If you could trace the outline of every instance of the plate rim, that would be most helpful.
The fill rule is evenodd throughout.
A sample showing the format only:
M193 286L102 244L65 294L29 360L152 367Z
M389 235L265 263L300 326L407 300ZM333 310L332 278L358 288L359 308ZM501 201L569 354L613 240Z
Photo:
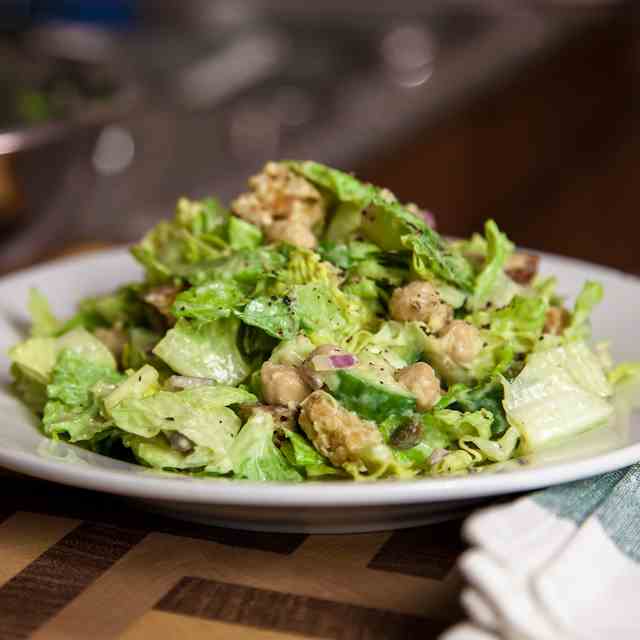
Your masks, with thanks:
M130 497L163 501L246 507L358 507L446 502L454 500L480 498L532 490L583 479L625 467L640 461L640 441L603 453L597 453L584 459L553 463L533 469L518 469L484 475L476 474L456 477L333 483L329 481L309 481L301 483L256 482L218 478L202 479L177 475L169 478L134 464L129 466L140 473L130 473L90 464L75 465L41 457L37 454L0 448L0 466L27 475L67 485ZM21 287L20 280L41 276L51 270L76 269L85 262L93 260L121 260L128 257L128 247L120 246L60 258L17 271L0 278L0 287L14 284ZM640 284L640 278L617 269L565 256L532 250L542 257L568 266L586 269L597 277L597 273ZM39 434L35 434L44 444L51 440ZM340 486L338 491L327 490L331 486Z

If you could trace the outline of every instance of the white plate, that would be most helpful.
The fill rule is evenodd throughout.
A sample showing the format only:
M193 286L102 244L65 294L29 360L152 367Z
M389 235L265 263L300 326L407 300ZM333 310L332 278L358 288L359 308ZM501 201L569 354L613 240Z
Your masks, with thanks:
M121 283L141 277L140 271L124 250L117 250L73 258L28 270L0 280L0 465L47 480L113 493L141 501L142 507L167 512L181 518L255 530L325 532L367 531L412 526L447 518L489 498L579 479L630 465L640 459L640 420L620 421L617 426L591 432L555 449L514 463L500 472L448 478L366 483L315 482L303 484L255 483L222 479L198 479L161 473L87 452L74 446L49 440L39 435L34 418L6 390L9 381L7 349L21 338L28 321L26 302L29 287L37 286L48 296L56 313L69 315L80 297L108 292ZM585 279L598 279L606 288L605 302L594 312L594 337L610 339L615 360L640 359L640 333L636 320L640 303L640 280L611 270L564 258L543 256L543 272L557 274L564 294L574 297Z

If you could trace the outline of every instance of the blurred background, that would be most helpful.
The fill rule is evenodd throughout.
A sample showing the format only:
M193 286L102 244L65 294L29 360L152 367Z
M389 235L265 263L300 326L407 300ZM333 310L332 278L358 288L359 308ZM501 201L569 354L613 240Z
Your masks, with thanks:
M288 158L313 159L330 163L390 188L404 201L414 201L435 212L441 231L460 236L479 229L484 218L492 215L516 242L532 247L577 256L640 274L637 208L640 201L640 104L638 100L640 45L637 2L582 0L397 0L393 2L265 0L183 0L179 2L140 0L1 0L0 5L0 273L67 252L134 240L156 221L171 214L177 197L215 194L228 200L267 159Z

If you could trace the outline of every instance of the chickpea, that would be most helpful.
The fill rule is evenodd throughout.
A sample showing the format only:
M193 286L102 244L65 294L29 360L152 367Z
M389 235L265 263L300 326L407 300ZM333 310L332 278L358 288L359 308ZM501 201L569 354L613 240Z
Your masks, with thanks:
M295 406L301 402L311 393L311 389L299 374L296 368L286 365L278 365L266 362L262 365L261 374L262 391L264 398L268 404L275 405Z
M317 244L317 240L314 234L308 226L299 220L284 220L275 222L266 228L266 234L268 239L274 242L281 241L301 248L310 249L314 249Z
M431 409L441 397L441 390L439 381L433 369L429 364L423 362L419 362L399 370L396 372L395 377L397 381L408 389L412 394L416 396L417 404L418 411L427 411Z
M363 466L362 454L372 447L383 444L382 436L376 425L371 422L365 421L343 407L330 395L323 391L315 391L303 402L299 419L299 424L317 449L335 465L340 466L349 462L357 463Z
M482 339L477 328L465 321L461 320L453 320L444 331L441 339L444 343L446 352L453 360L459 364L469 364L479 354L482 348Z
M431 283L424 281L414 281L403 287L396 288L393 293L389 305L390 314L393 319L401 321L424 321L432 332L438 333L449 324L453 316L453 311L451 307L441 301L435 289Z

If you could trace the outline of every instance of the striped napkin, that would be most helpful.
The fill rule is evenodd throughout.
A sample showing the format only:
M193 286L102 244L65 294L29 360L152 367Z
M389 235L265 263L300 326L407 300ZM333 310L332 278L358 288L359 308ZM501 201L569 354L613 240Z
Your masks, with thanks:
M440 640L602 640L606 638L621 640L640 639L640 464L594 478L547 489L519 499L507 505L490 508L474 514L464 525L464 535L473 547L461 557L459 566L469 586L462 592L462 603L471 620L447 631Z

